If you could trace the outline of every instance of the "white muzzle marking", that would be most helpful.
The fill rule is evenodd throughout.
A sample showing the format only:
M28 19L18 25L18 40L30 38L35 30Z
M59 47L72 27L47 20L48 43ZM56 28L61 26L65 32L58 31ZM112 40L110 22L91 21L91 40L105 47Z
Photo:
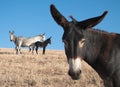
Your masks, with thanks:
M81 70L81 58L77 57L79 58L73 59L75 58L70 58L69 61L69 70L73 72L77 72L77 71Z

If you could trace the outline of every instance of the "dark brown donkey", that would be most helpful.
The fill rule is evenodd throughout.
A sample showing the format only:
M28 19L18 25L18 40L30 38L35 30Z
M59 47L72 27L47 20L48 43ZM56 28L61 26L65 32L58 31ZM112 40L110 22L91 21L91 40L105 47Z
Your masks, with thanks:
M107 11L106 11L100 16L92 18L83 21L79 21L75 20L72 16L69 17L73 20L70 22L56 9L54 5L52 5L51 4L50 9L52 16L54 19L58 24L59 25L63 27L64 33L62 39L64 43L65 47L65 51L67 58L69 66L69 70L68 73L71 77L72 79L77 80L78 80L81 74L81 61L84 60L91 66L93 67L103 80L104 82L105 87L120 87L120 35L115 33L109 33L104 31L98 30L93 29L94 26L101 22L107 13Z
M51 44L51 37L42 42L38 41L37 42L32 45L34 45L32 51L33 53L34 49L35 48L37 55L38 53L38 49L39 47L43 48L43 53L41 54L45 54L45 51L48 44Z

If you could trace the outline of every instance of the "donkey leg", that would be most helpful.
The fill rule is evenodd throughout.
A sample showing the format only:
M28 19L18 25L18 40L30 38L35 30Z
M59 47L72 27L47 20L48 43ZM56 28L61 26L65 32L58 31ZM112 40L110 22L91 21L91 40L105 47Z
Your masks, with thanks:
M18 47L18 51L21 55L22 54L21 50L21 46Z
M21 55L22 54L21 49L20 47L19 51Z
M31 52L31 47L29 47L29 52Z
M36 52L38 55L38 47L36 47Z
M43 47L43 55L45 55L45 51L46 47Z
M35 47L33 45L32 50L32 54L34 54L34 49Z
M17 49L18 49L18 53L22 54L21 49L22 42L19 42Z
M18 47L15 47L16 53L17 55L18 53Z

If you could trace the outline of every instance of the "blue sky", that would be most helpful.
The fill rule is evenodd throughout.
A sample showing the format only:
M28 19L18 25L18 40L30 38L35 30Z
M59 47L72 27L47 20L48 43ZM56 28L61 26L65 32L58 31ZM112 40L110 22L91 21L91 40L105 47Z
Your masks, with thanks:
M109 32L113 32L120 33L120 27L119 29L120 19L120 0L77 0L34 0L0 0L0 31L1 29L0 36L0 48L13 48L15 47L13 43L14 42L10 42L9 33L10 30L14 30L16 36L22 36L29 37L44 33L46 33L46 38L50 38L48 37L52 36L52 44L50 45L48 45L47 49L57 49L61 50L64 49L64 46L61 39L62 37L63 31L62 27L58 26L51 16L50 11L50 4L54 4L59 11L70 21L69 15L71 15L78 20L84 20L88 18L94 17L100 15L106 10L108 10L108 13L104 20L99 24L96 26L95 27Z

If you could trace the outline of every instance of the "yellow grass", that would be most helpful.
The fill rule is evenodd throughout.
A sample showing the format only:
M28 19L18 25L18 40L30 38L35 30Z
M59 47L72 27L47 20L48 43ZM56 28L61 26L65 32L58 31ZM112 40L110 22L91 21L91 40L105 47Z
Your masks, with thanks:
M83 61L82 64L82 69L83 67L81 79L77 81L72 80L68 75L67 73L68 71L68 66L65 54L64 55L64 51L52 50L46 50L46 55L42 55L42 53L43 52L39 51L39 55L30 53L29 54L28 50L22 50L23 53L18 55L15 54L15 50L13 49L9 49L1 48L0 51L0 87L103 87L103 83L102 81L94 70Z

